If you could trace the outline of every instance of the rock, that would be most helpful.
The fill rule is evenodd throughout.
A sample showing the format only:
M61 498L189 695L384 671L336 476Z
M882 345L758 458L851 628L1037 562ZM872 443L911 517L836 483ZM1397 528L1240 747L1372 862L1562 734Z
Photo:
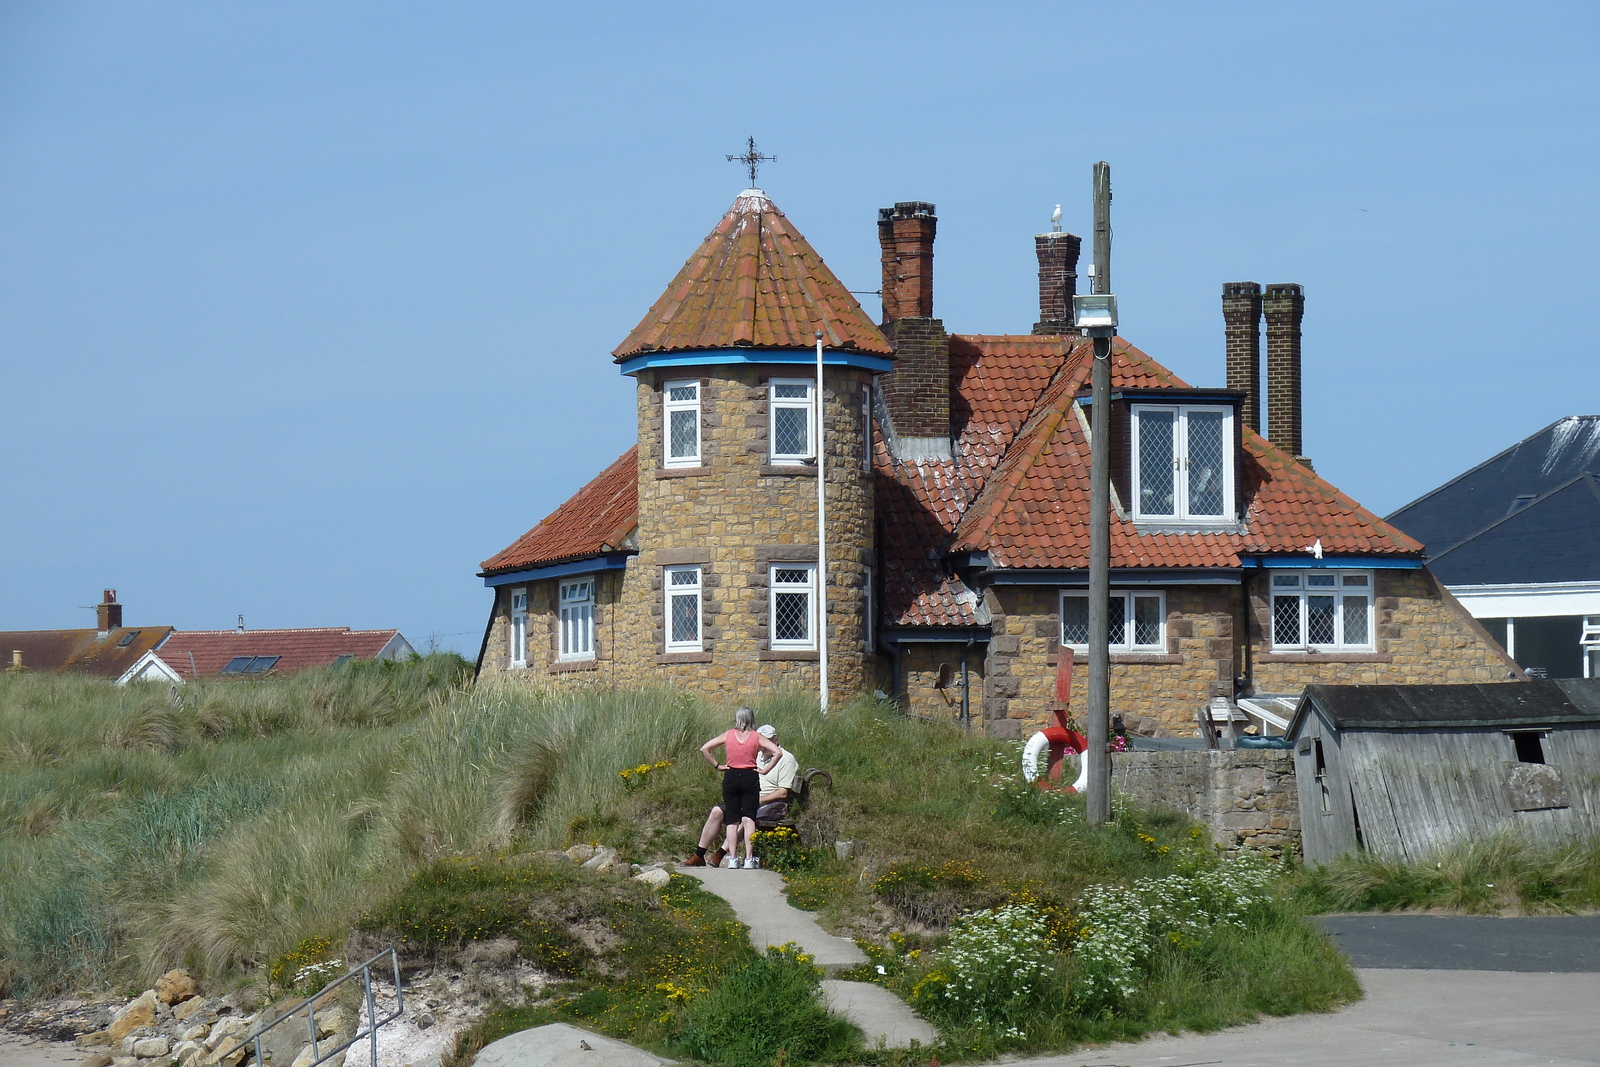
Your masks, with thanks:
M616 850L606 846L602 846L586 861L581 864L584 869L601 872L611 871L619 862L619 857Z
M238 1016L230 1015L219 1020L211 1029L205 1043L207 1050L214 1050L221 1046L224 1041L236 1035L242 1038L249 1028L244 1019Z
M854 840L841 839L834 842L834 849L837 858L841 861L847 861L850 857L853 851Z
M308 1045L299 1051L293 1062L291 1067L309 1067L317 1058L312 1045Z
M577 864L584 864L594 857L597 851L596 846L584 844L576 844L567 849L564 853L568 859Z
M154 990L148 990L119 1011L106 1031L109 1044L118 1045L132 1031L140 1027L154 1025L157 1018L157 998Z
M139 1039L133 1043L132 1053L142 1059L167 1057L171 1051L172 1045L170 1039L165 1036L158 1036Z
M182 969L173 969L160 977L155 984L155 992L158 999L168 1005L173 1005L198 995L199 987L191 975Z
M346 1012L343 1007L335 1005L330 1007L325 1011L319 1011L316 1018L317 1030L317 1036L319 1040L346 1031L348 1025Z
M136 1057L128 1056L120 1056L114 1058L112 1062L113 1067L139 1067L139 1062Z
M173 1049L173 1058L181 1065L188 1063L204 1053L204 1046L197 1041L191 1040L182 1042Z
M210 1031L210 1026L207 1024L198 1024L185 1029L180 1036L181 1041L195 1042L200 1041L207 1037Z
M111 1067L114 1061L112 1056L105 1054L98 1054L83 1061L82 1067Z
M102 1030L79 1035L75 1040L75 1044L81 1048L109 1045L113 1044L108 1031Z
M420 1030L426 1030L436 1024L437 1020L430 1012L423 1012L414 1019L415 1023Z
M173 1016L183 1022L202 1010L206 1005L206 999L201 996L193 996L173 1006Z
M645 870L633 876L633 880L638 881L655 888L663 887L670 882L670 875L666 870L657 868Z

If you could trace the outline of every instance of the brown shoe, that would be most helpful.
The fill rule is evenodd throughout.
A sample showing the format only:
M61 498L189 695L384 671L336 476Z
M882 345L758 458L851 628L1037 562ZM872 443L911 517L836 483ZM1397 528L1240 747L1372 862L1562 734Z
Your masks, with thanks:
M699 867L707 865L707 860L702 856L697 853L692 855L683 861L680 865L686 867Z
M726 853L723 848L716 848L704 862L711 867L718 868L722 866Z

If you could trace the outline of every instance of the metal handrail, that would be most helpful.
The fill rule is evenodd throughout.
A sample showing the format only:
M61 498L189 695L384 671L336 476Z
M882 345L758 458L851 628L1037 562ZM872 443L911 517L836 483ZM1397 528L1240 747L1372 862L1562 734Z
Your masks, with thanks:
M391 946L354 968L312 996L282 1012L253 1035L256 1067L265 1067L261 1047L263 1035L281 1023L305 1011L314 1059L307 1067L316 1067L366 1037L369 1041L372 1067L377 1065L377 1034L380 1027L400 1017L404 1012L403 989L396 949ZM357 977L361 979L368 1027L363 1032L358 1025L356 1033L343 1043L325 1053L320 1050L315 1014L315 1002L326 1000L331 992ZM390 960L396 993L395 1009L381 1018L377 1017L372 982L372 967L386 956Z

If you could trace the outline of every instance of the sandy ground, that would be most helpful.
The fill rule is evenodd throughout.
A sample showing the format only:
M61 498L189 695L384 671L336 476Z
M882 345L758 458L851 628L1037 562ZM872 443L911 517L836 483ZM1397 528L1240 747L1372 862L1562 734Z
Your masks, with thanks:
M8 1032L0 1031L0 1067L75 1067L87 1060L92 1053L86 1052L69 1043L51 1042Z

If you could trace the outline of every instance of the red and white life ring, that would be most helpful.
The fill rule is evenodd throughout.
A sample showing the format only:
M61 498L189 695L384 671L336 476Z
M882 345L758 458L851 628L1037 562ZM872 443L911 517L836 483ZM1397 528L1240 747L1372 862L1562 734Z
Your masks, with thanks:
M1022 757L1022 770L1025 780L1036 783L1042 788L1053 789L1059 786L1065 753L1069 750L1080 756L1088 747L1086 739L1078 732L1057 726L1037 732L1026 742ZM1076 781L1066 788L1074 792L1082 792L1087 785L1088 767L1087 761L1080 761L1080 773ZM1044 771L1040 772L1040 759L1048 751L1048 756Z

